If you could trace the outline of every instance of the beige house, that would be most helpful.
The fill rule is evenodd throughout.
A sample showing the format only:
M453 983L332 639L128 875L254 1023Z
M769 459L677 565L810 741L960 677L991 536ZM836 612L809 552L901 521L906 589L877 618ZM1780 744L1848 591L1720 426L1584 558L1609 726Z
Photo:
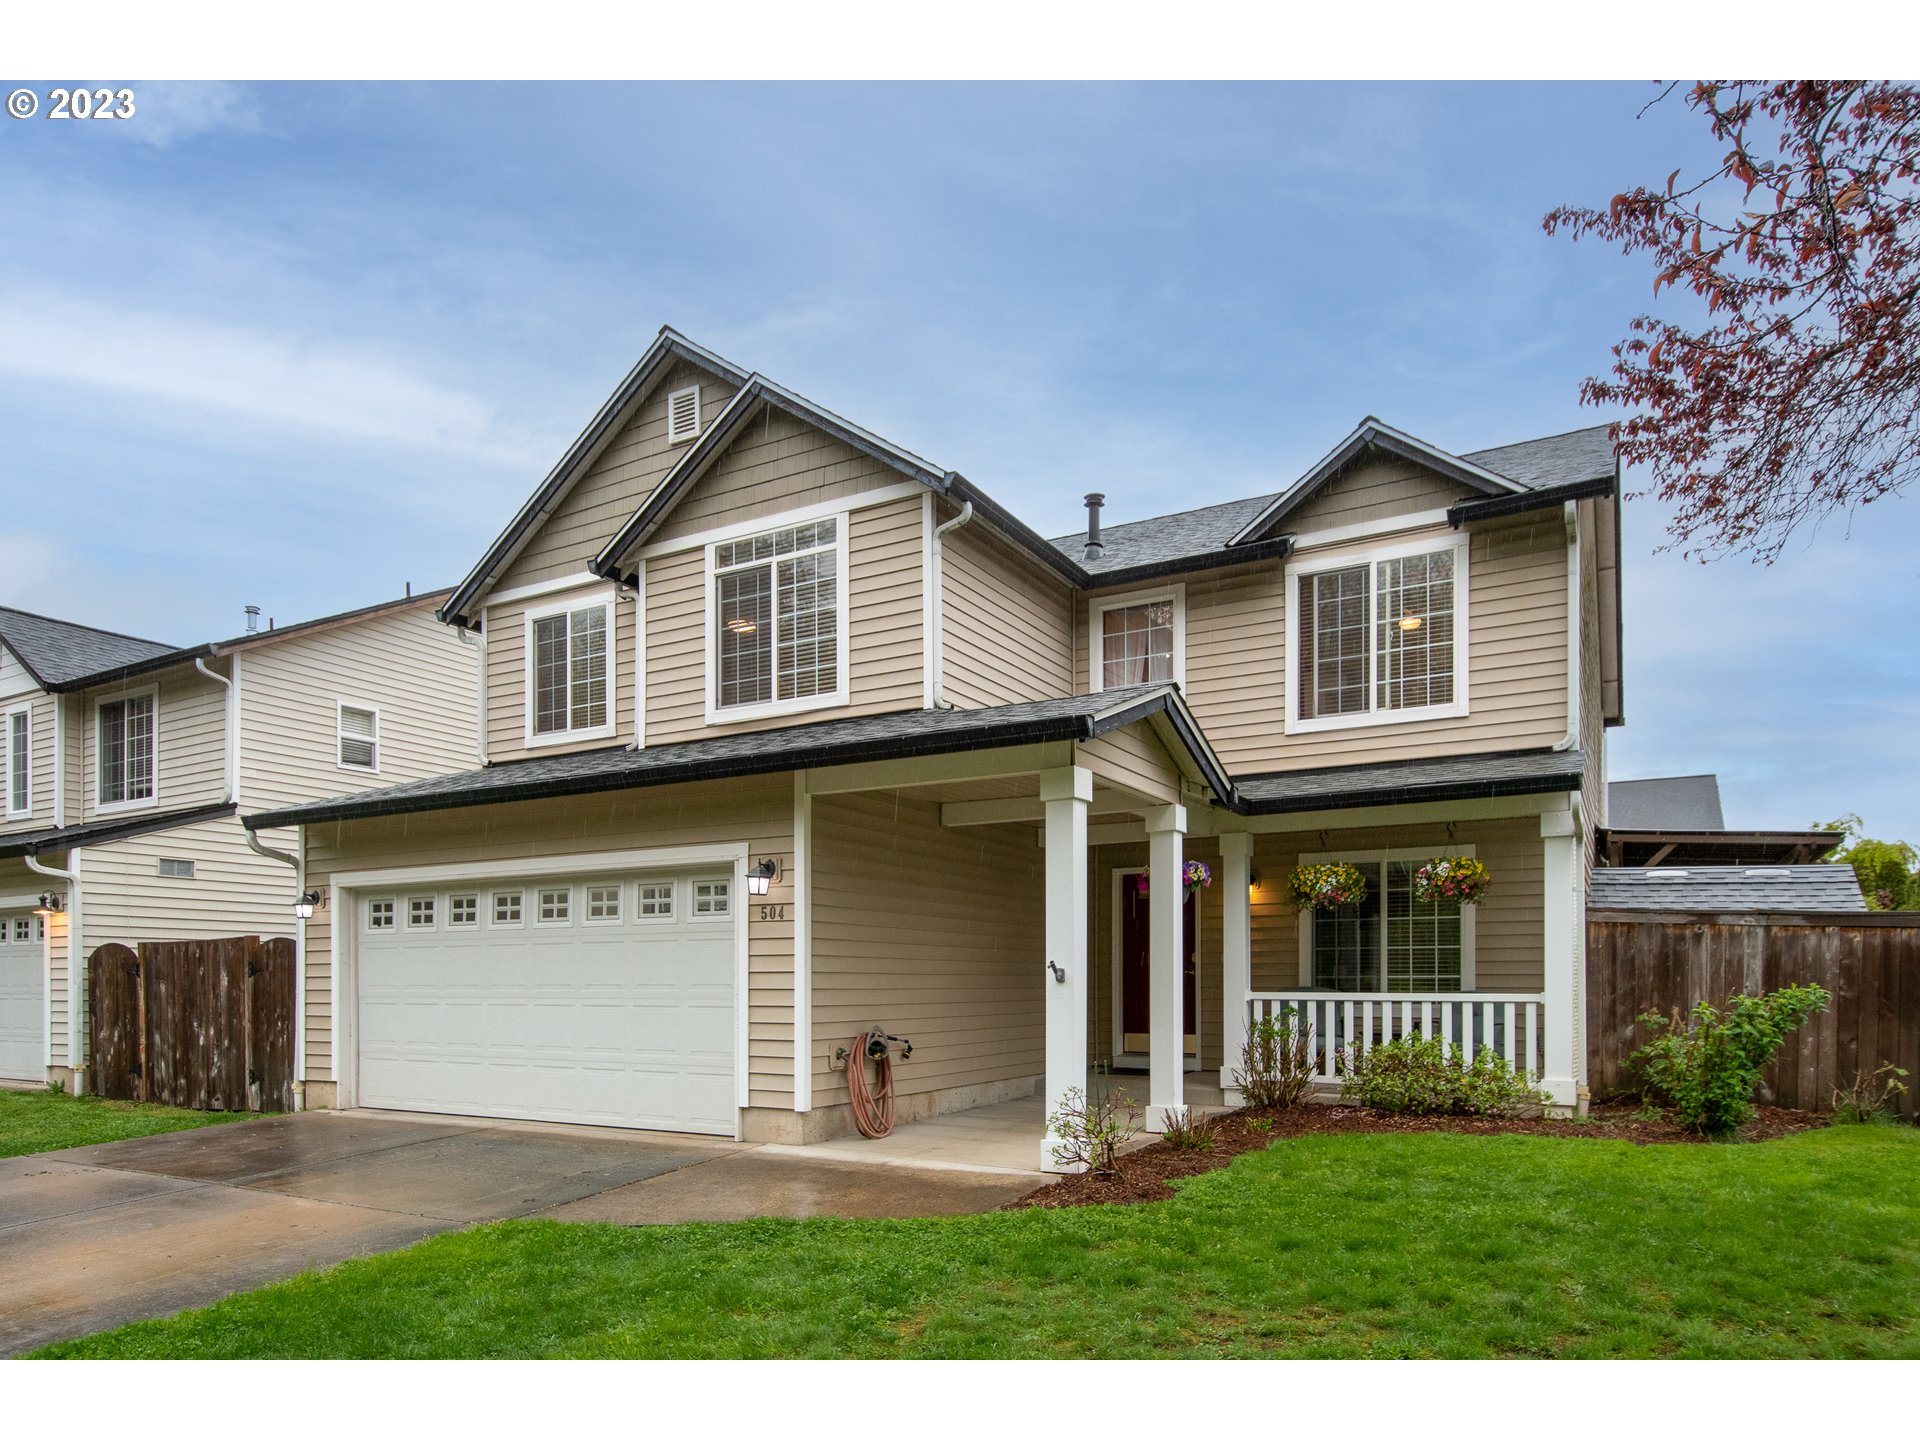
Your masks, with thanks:
M471 768L479 754L478 647L434 619L443 590L291 626L252 631L229 641L180 648L0 607L0 770L6 793L0 825L0 1079L86 1085L85 958L106 943L294 934L298 832L248 831L239 809L285 806L368 784L391 783Z
M914 1043L897 1071L902 1119L1078 1086L1095 1062L1141 1070L1151 1120L1227 1090L1248 1020L1289 1005L1310 1022L1330 1077L1335 1050L1415 1030L1502 1051L1569 1108L1582 1099L1583 896L1604 789L1604 728L1620 721L1617 472L1603 428L1459 456L1367 419L1310 472L1265 495L1108 527L1050 541L975 485L666 330L439 612L481 644L485 719L482 767L319 802L245 806L250 827L301 830L302 884L328 897L303 932L305 1103L523 1117L812 1142L850 1129L844 1047L874 1024ZM1371 881L1366 902L1316 913L1289 903L1294 867L1325 858L1353 862ZM1429 856L1481 859L1494 883L1475 907L1417 899L1412 874ZM1189 897L1172 880L1192 858L1211 876Z

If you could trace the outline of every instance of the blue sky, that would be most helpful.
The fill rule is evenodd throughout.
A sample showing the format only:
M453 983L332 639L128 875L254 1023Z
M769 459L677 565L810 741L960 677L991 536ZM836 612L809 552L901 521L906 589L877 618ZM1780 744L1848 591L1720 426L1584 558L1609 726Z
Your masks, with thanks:
M1456 451L1560 431L1609 418L1577 407L1577 389L1649 297L1642 265L1541 234L1540 215L1714 157L1687 114L1671 104L1634 119L1652 87L1631 85L815 86L137 85L140 114L124 124L0 120L0 457L0 601L182 643L233 632L248 601L286 622L458 579L663 322L977 481L1047 534L1078 527L1082 491L1104 489L1111 522L1279 488L1371 413ZM1920 788L1912 769L1920 643L1908 622L1920 553L1920 498L1826 525L1771 568L1657 555L1663 519L1648 501L1628 503L1626 727L1610 734L1614 776L1717 770L1732 825L1785 827L1856 809L1874 832L1920 839Z

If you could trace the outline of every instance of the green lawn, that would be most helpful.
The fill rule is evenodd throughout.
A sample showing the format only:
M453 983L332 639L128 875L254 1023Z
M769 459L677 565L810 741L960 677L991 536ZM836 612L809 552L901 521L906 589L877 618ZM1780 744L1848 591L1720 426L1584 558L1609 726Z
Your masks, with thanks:
M248 1115L203 1112L39 1091L0 1090L0 1158L68 1148L246 1119Z
M1496 1356L1920 1356L1920 1132L1861 1126L1755 1145L1633 1147L1622 1142L1438 1135L1314 1137L1283 1143L1189 1182L1168 1203L901 1222L773 1221L636 1230L530 1221L495 1224L301 1277L200 1310L54 1347L53 1356Z

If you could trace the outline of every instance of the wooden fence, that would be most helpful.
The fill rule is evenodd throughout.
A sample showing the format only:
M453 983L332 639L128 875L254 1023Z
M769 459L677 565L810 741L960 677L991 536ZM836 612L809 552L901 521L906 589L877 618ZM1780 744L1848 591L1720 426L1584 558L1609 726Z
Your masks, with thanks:
M295 972L294 942L246 937L198 941L142 943L137 950L111 943L94 951L88 964L91 1048L90 1089L109 1098L145 1101L204 1110L287 1111L292 1109Z
M1819 984L1833 996L1832 1003L1791 1038L1763 1076L1776 1104L1819 1111L1830 1108L1835 1089L1849 1085L1858 1073L1891 1062L1910 1071L1900 1113L1912 1120L1920 1108L1920 913L1739 914L1735 913L1589 911L1587 975L1589 1085L1596 1098L1636 1088L1626 1058L1649 1037L1636 1015L1689 1009L1702 1000L1718 1005L1735 992L1756 993L1798 983Z

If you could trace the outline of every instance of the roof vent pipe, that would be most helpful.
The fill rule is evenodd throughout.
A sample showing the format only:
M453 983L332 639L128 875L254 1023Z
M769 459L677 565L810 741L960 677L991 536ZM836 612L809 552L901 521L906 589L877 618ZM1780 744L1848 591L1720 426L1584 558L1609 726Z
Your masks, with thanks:
M261 607L255 604L249 604L244 607L246 632L250 634L258 632Z
M1088 513L1087 536L1084 559L1091 561L1101 557L1104 549L1101 538L1101 515L1105 494L1098 492L1089 492L1084 498Z

